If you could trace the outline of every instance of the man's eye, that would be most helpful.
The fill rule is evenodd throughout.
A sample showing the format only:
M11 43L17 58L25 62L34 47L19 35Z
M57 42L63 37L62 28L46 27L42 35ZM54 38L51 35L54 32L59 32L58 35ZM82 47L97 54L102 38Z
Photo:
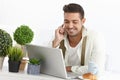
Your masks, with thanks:
M77 22L72 22L75 24L77 24Z
M68 22L63 22L66 23L70 23Z

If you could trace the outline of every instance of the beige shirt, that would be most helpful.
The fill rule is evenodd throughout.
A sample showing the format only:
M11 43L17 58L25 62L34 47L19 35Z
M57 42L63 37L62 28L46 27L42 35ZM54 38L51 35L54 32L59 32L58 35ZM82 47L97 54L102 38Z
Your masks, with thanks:
M105 43L104 39L102 35L96 32L90 31L84 28L83 28L82 32L82 36L83 36L81 40L77 46L73 48L71 47L70 46L68 41L66 37L65 37L64 41L65 40L66 53L65 54L65 65L68 66L72 66L71 70L73 70L71 71L82 75L83 74L88 72L88 63L91 61L95 63L98 67L98 75L102 75L100 74L104 72L105 58ZM87 40L85 54L85 65L83 66L80 65L81 59L81 53L82 45L83 37L86 36L87 36Z

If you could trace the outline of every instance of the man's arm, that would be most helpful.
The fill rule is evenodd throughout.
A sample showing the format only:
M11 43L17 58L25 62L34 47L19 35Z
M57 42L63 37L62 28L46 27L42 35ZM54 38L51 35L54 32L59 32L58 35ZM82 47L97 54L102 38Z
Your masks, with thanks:
M105 43L104 36L102 34L98 33L97 33L95 38L93 42L94 42L93 45L92 55L90 61L94 62L98 67L98 74L97 75L99 76L103 74L105 69L105 55L106 55L105 51L106 47L105 49Z

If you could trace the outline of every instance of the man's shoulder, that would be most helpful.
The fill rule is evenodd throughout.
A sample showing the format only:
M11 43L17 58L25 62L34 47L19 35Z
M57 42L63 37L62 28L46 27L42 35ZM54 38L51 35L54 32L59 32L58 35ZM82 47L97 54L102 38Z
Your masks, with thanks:
M97 31L89 29L87 29L87 37L90 39L104 39L105 36L104 35L102 32Z
M98 36L102 36L104 34L101 32L90 29L87 29L87 35L90 36L95 36L93 37Z

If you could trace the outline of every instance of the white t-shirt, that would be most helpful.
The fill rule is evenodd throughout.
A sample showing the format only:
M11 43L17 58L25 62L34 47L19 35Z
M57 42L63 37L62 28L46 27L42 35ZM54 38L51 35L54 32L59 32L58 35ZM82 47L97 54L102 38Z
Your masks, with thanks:
M81 49L80 48L82 45L82 38L81 40L76 47L72 47L70 46L68 41L66 37L65 41L66 45L65 43L66 48L65 59L65 65L68 66L78 66L79 65L80 66L81 59L81 55L80 52L81 54Z

